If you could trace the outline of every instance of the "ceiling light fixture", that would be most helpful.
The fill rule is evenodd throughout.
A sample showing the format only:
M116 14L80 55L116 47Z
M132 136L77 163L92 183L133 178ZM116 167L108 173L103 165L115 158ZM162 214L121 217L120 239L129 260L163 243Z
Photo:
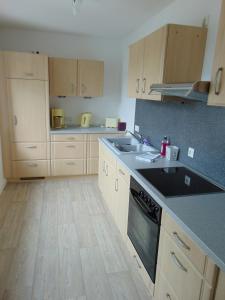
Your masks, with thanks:
M72 11L74 16L75 16L79 13L81 5L83 1L84 0L72 0Z

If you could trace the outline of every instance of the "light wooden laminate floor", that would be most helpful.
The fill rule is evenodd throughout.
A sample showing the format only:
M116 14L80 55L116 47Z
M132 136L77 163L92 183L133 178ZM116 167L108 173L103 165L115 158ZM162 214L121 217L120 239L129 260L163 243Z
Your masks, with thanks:
M105 206L97 186L97 176L50 180L45 182L13 183L8 184L0 197L0 299L5 300L98 300L150 300L151 298L128 252L112 219Z

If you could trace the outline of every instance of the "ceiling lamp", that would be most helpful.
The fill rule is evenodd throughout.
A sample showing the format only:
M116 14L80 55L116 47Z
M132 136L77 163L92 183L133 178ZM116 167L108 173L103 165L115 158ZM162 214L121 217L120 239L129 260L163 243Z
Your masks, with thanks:
M72 7L73 15L76 16L80 10L81 5L83 1L84 0L72 0Z

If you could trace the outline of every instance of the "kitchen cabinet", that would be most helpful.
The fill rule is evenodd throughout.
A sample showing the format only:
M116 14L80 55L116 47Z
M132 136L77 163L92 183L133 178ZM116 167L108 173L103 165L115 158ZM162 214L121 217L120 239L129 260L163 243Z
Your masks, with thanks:
M75 59L53 58L49 58L49 67L50 89L50 96L76 96L77 94L77 60Z
M215 300L224 300L225 298L225 273L221 271L219 273L217 285L215 295Z
M98 97L103 96L104 78L104 62L100 61L88 60L78 60L78 96L85 97Z
M207 29L198 27L179 25L169 24L152 33L143 39L130 46L129 51L128 89L128 94L130 98L146 99L153 100L163 100L160 94L149 94L150 90L150 86L154 83L182 83L193 82L201 79L201 75L203 63L207 32Z
M4 60L4 64L5 76L6 78L29 79L34 79L47 81L48 79L48 69L46 68L47 64L47 56L38 54L27 53L21 52L3 52Z
M48 90L47 86L47 82L38 80L11 79L7 79L6 83L7 85L7 89L9 109L9 115L11 135L11 142L47 142L48 129L49 125L47 116L48 106L48 98L47 94Z
M214 60L212 72L212 77L210 90L208 102L209 105L220 106L225 106L225 75L224 71L225 65L225 14L225 0L222 0L221 14L220 19L216 45Z
M50 96L69 96L92 97L98 97L103 96L104 80L104 61L87 60L83 60L59 58L49 58L49 76Z
M48 160L31 160L29 161L14 161L12 162L13 176L15 178L24 178L35 177L33 178L41 177L45 177L50 175L50 161Z
M157 269L157 275L155 287L155 293L154 295L156 300L169 299L198 300L212 300L213 298L218 269L216 266L201 250L169 215L163 211L159 247Z

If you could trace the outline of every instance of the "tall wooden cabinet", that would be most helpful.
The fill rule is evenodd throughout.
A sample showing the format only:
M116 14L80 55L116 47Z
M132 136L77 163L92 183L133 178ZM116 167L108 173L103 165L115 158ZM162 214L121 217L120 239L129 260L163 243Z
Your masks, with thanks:
M221 106L225 106L225 0L222 0L221 14L220 19L216 45L213 68L212 73L212 78L210 91L208 103L210 105Z
M157 100L162 100L160 95L149 94L151 84L156 83L182 83L193 82L201 79L201 75L204 57L205 46L206 44L207 29L198 27L169 24L163 27L141 40L130 46L129 53L128 87L128 94L130 98Z
M69 96L92 97L99 97L103 96L104 80L104 61L86 60L67 59L61 58L49 58L50 96Z
M1 130L3 137L3 154L5 177L10 178L39 177L50 176L50 160L49 137L49 107L48 84L48 63L47 56L37 54L25 53L4 52L1 54L2 62L2 75L1 80L4 91L4 97L0 98L1 108Z

